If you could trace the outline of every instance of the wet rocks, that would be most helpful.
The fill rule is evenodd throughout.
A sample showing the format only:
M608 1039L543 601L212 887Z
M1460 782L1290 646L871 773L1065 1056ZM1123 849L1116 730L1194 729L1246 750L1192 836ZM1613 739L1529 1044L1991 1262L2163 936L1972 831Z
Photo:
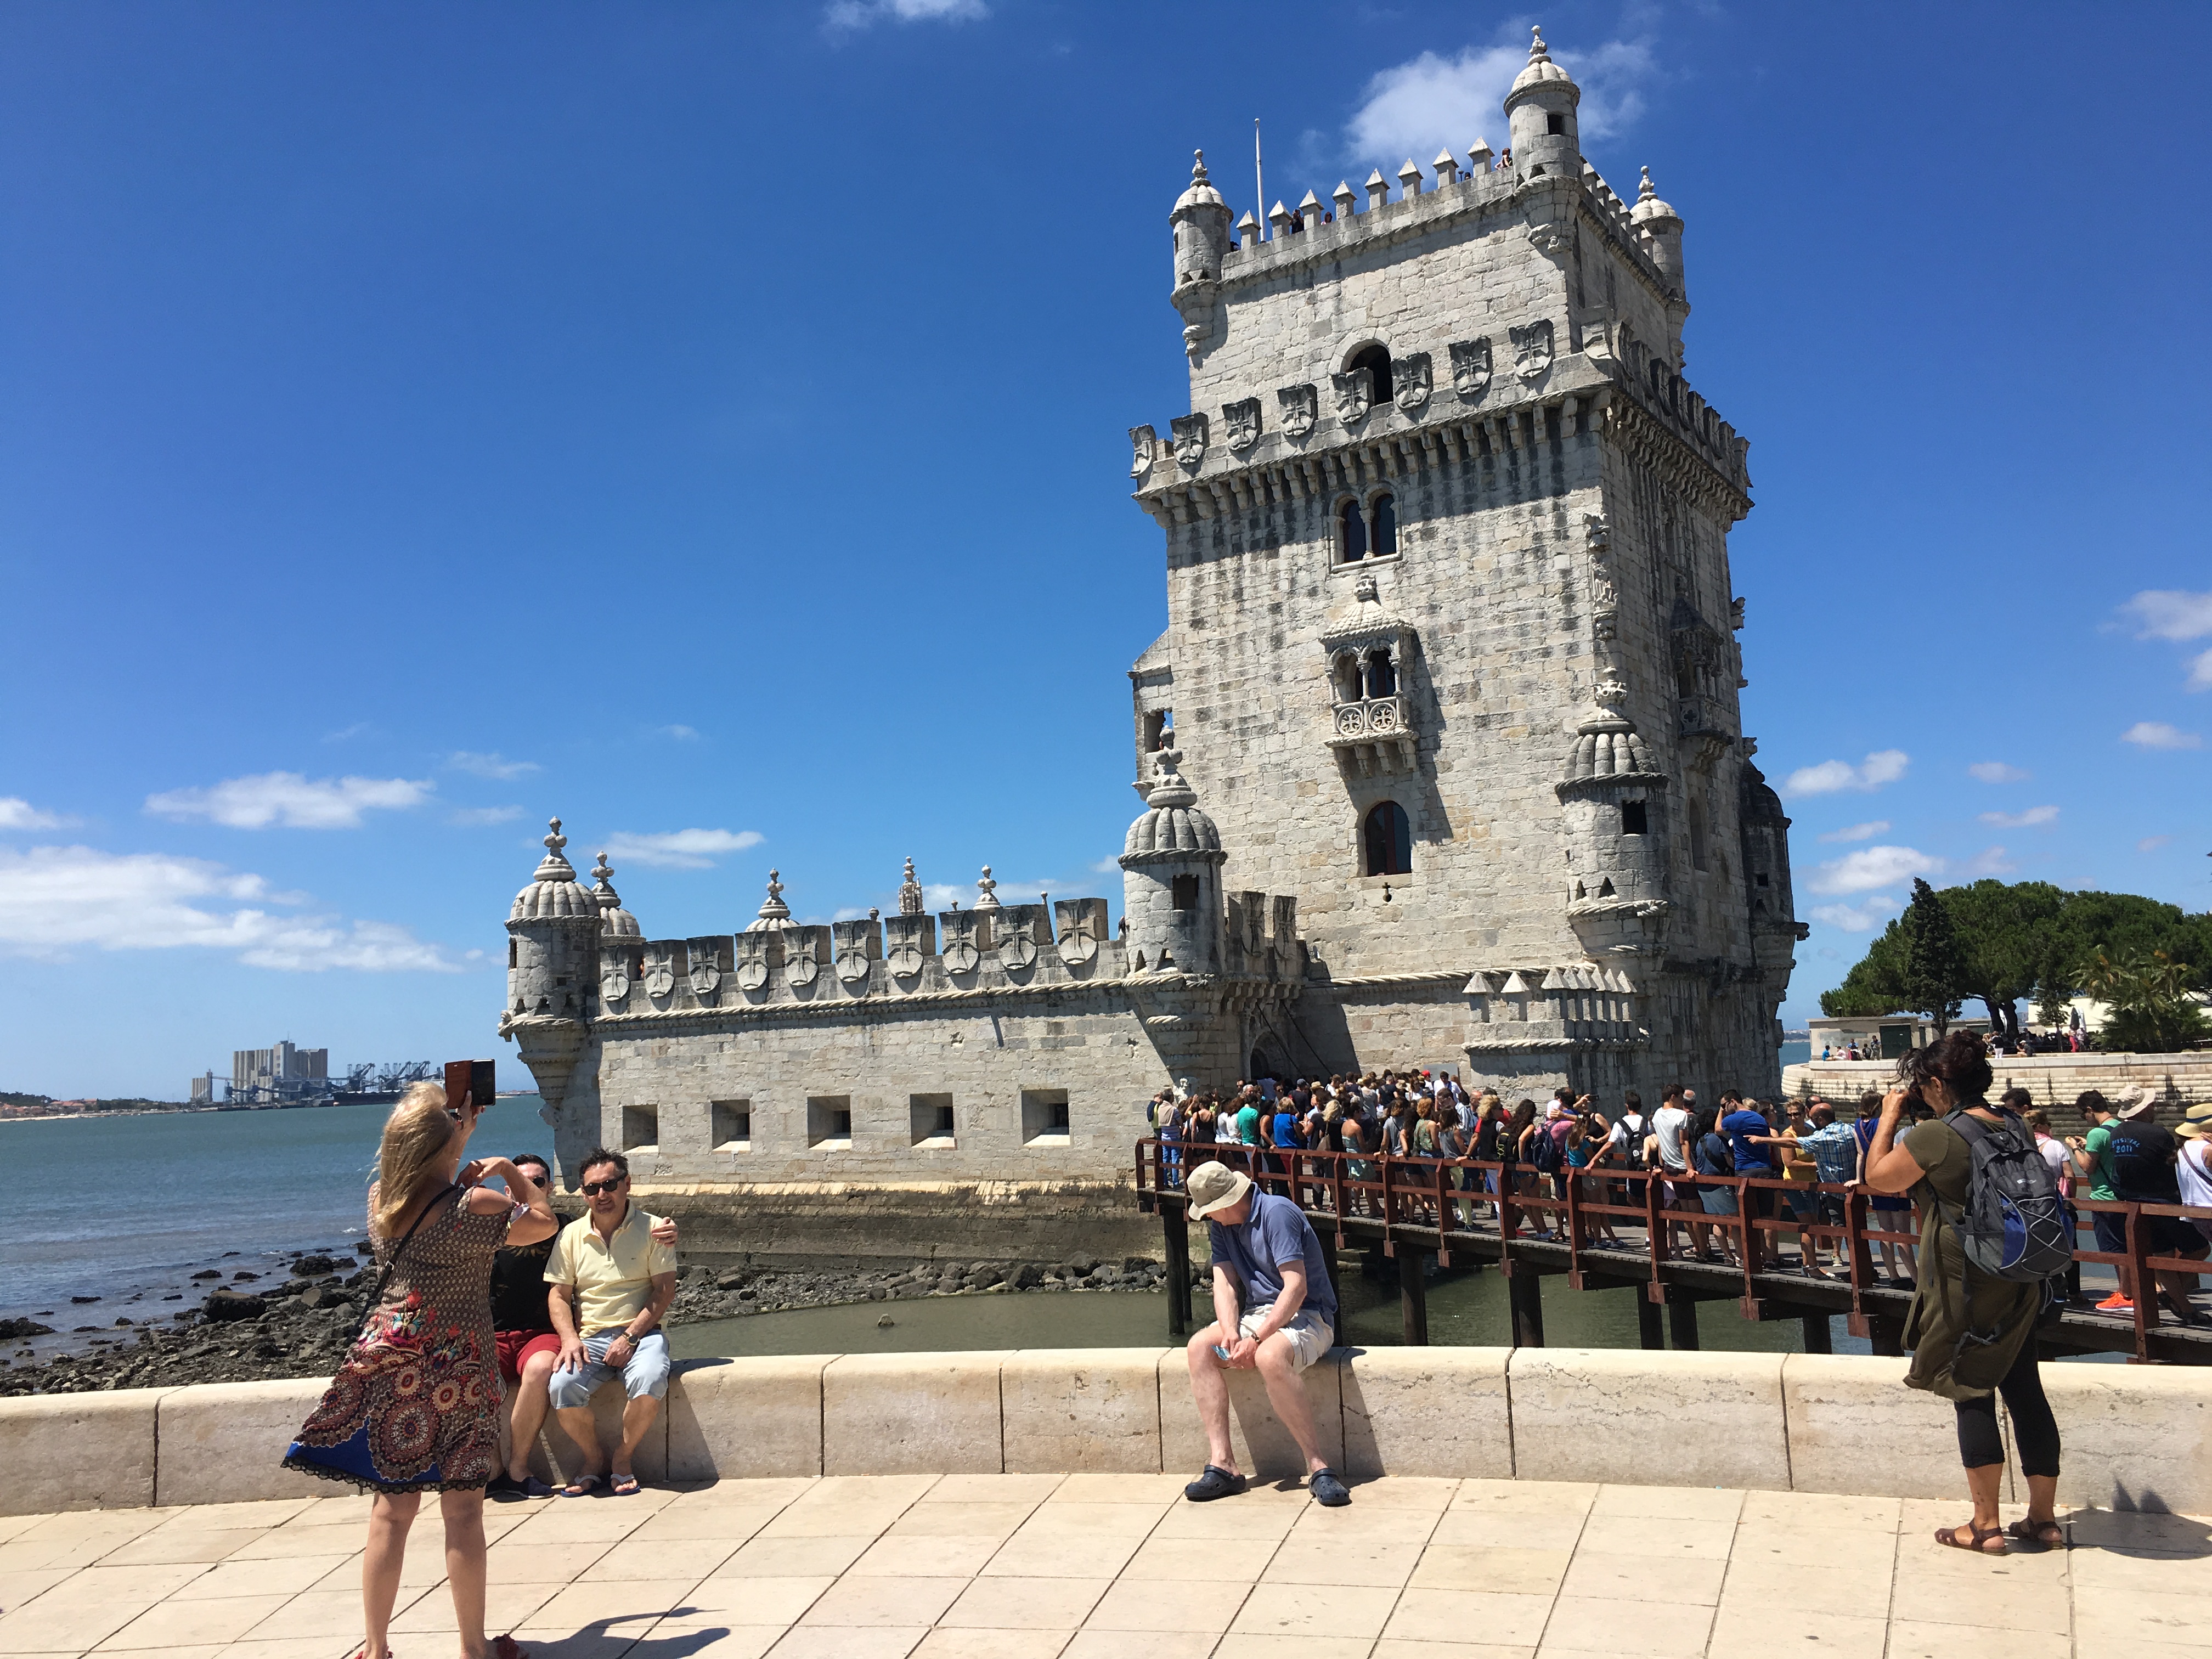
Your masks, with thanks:
M259 1320L267 1312L267 1301L260 1296L234 1291L226 1287L219 1287L210 1293L201 1309L203 1316L211 1321L227 1322Z
M23 1339L53 1334L53 1328L26 1318L0 1319L0 1340Z

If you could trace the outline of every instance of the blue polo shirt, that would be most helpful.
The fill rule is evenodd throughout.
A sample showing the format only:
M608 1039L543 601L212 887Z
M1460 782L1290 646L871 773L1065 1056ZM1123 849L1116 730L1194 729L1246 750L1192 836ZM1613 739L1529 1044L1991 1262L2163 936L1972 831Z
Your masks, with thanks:
M1282 1264L1303 1261L1307 1285L1301 1310L1310 1310L1334 1329L1339 1312L1319 1238L1297 1205L1288 1199L1254 1191L1247 1219L1233 1227L1209 1218L1212 1266L1227 1267L1241 1283L1240 1308L1243 1312L1276 1301L1283 1292Z
M1738 1175L1752 1173L1754 1166L1771 1174L1774 1167L1769 1147L1752 1144L1748 1137L1754 1135L1771 1135L1774 1132L1762 1114L1746 1109L1728 1115L1719 1121L1718 1128L1729 1138Z

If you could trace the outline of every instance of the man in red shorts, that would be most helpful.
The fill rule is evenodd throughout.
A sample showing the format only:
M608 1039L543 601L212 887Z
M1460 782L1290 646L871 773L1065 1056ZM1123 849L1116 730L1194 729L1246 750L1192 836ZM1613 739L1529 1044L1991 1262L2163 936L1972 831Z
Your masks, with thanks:
M551 1497L552 1489L529 1472L529 1456L548 1412L550 1381L560 1352L561 1340L551 1326L544 1273L557 1233L537 1244L498 1249L491 1278L491 1304L498 1358L503 1380L514 1400L507 1469L487 1483L486 1496L499 1500ZM547 1163L537 1154L522 1154L511 1160L523 1176L544 1190L551 1181ZM676 1222L664 1219L651 1233L654 1242L673 1247L678 1240Z

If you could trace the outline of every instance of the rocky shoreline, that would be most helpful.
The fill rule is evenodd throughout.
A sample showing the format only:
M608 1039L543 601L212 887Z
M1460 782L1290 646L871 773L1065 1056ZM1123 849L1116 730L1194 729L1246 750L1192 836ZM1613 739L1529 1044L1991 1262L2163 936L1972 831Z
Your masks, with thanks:
M328 1376L358 1334L375 1274L358 1255L333 1253L301 1255L279 1284L249 1271L202 1270L194 1279L215 1282L198 1307L139 1320L122 1315L111 1326L76 1328L83 1346L44 1353L21 1346L0 1360L0 1397L256 1380ZM1079 1257L1060 1262L985 1261L819 1270L684 1265L668 1322L672 1327L797 1309L952 1296L1158 1291L1166 1282L1162 1264L1139 1256L1113 1261ZM0 1336L14 1341L56 1334L54 1328L28 1321L0 1321Z

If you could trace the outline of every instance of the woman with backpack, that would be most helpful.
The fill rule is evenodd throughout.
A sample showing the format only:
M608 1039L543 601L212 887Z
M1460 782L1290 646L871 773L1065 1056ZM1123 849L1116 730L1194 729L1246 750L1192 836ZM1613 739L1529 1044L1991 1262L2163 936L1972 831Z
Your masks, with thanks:
M2040 1383L2035 1331L2052 1290L2049 1279L2013 1278L1975 1266L1961 1230L1990 1195L1973 1191L1977 1164L2003 1163L2005 1176L2047 1169L2021 1119L1984 1099L1993 1074L1980 1042L1971 1033L1954 1032L1927 1048L1911 1050L1899 1061L1898 1083L1887 1095L1864 1163L1866 1185L1878 1193L1915 1195L1923 1212L1922 1269L1902 1341L1914 1354L1906 1384L1952 1400L1972 1506L1971 1523L1936 1530L1939 1544L1996 1556L2007 1553L2006 1534L2043 1548L2065 1542L2054 1513L2060 1449L2059 1431ZM2027 1517L2004 1528L1997 1510L2005 1456L1996 1412L1996 1395L2003 1395L2029 1491ZM1908 1105L1916 1099L1939 1115L1899 1133ZM2016 1211L2033 1222L2033 1195Z
M1525 1149L1532 1133L1540 1127L1536 1123L1534 1102L1525 1098L1516 1106L1498 1134L1497 1154L1503 1166L1499 1182L1504 1194L1513 1197L1523 1191ZM1517 1218L1511 1236L1518 1237L1520 1230Z
M1728 1139L1720 1130L1720 1115L1717 1109L1701 1110L1695 1121L1690 1149L1692 1170L1701 1177L1734 1175L1735 1163ZM1719 1232L1727 1265L1734 1268L1741 1266L1734 1232L1723 1224L1692 1223L1699 1260L1713 1262L1712 1234ZM1736 1188L1709 1182L1699 1182L1698 1189L1701 1209L1710 1216L1736 1216L1739 1209Z

